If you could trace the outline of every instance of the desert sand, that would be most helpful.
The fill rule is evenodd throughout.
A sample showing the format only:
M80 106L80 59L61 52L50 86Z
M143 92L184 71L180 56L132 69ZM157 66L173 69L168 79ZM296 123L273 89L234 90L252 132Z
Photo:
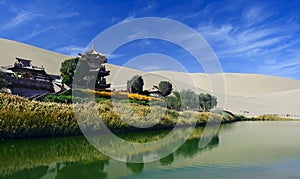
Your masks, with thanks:
M189 88L198 92L210 92L217 96L219 101L219 107L224 108L234 113L243 114L249 116L257 116L263 114L277 114L284 117L288 114L293 118L300 118L300 104L300 81L277 77L255 74L222 73L218 74L188 73L164 71L145 72L134 69L119 66L111 64L106 64L107 69L111 71L111 75L106 80L113 85L111 89L119 90L126 89L126 81L130 79L133 75L139 74L143 76L145 85L144 89L150 89L153 85L157 85L162 80L167 80L173 83L174 89L179 90ZM0 66L10 65L14 63L16 57L31 59L33 64L37 66L44 66L46 71L51 74L59 74L60 66L63 60L71 57L42 49L29 45L13 41L0 38L0 49L1 59Z
M9 40L1 38L0 39L0 48L1 60L0 66L2 66L13 65L16 60L16 57L28 59L32 60L32 64L35 66L39 66L40 67L44 66L47 73L52 74L59 74L60 66L63 60L69 58L69 56L64 55L53 52L36 47L29 45Z

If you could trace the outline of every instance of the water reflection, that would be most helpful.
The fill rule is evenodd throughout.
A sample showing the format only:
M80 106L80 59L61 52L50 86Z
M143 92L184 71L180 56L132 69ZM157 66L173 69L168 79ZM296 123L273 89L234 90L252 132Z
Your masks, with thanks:
M123 163L121 162L110 164L112 160L100 153L91 146L85 138L81 137L66 137L68 138L46 139L25 140L9 141L0 142L0 178L75 178L107 178L112 173L108 173L104 170L107 166L120 168L125 167L129 171L135 173L142 173L146 164L142 163ZM164 166L171 165L176 159L176 157L194 157L197 153L217 147L219 143L219 137L215 136L211 142L205 148L201 149L198 148L199 140L203 131L203 128L197 128L186 142L174 152L167 156L159 160L159 165ZM134 133L125 135L127 140L138 141L151 141L165 135L166 131L162 131L158 132ZM128 160L136 158L143 159L145 151L134 151ZM122 146L109 146L113 149L125 150L127 149L122 149ZM180 133L186 129L181 129L176 133L180 138Z
M164 166L165 165L169 165L173 163L174 161L174 155L172 152L171 154L165 157L160 159L159 162L160 160L160 164Z
M219 143L219 138L218 136L214 136L210 142L208 143L206 147L202 148L202 149L198 147L199 142L199 138L190 139L175 152L176 156L180 156L192 158L198 153L202 151L209 150L210 150L215 147L217 147Z
M64 163L64 166L57 170L55 179L75 178L101 178L107 178L108 174L107 173L102 170L104 170L104 166L109 164L108 161L99 161L90 163L83 162L80 162Z

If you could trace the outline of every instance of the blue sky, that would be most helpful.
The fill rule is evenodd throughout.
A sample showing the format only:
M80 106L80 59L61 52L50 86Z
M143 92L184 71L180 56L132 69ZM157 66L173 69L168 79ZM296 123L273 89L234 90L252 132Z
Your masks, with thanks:
M68 55L73 55L83 51L90 41L102 31L120 22L141 17L158 17L169 18L185 24L199 32L207 41L213 49L220 61L224 72L255 73L298 79L300 79L300 29L300 1L264 1L260 0L238 1L225 0L217 1L170 1L93 1L89 0L81 1L56 0L44 1L20 1L0 0L0 37L18 41ZM194 57L181 50L173 50L179 48L169 44L149 39L133 42L119 49L109 62L120 65L124 64L126 60L145 53L164 53L175 58L180 62ZM200 67L192 63L187 63L186 68L191 72L201 72Z

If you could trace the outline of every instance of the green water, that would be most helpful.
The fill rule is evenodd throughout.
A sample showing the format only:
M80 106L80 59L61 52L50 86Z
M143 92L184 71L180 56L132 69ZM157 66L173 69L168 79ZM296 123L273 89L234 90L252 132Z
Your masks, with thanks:
M189 139L178 149L173 153L166 157L155 162L147 163L124 163L109 158L103 155L96 150L82 137L70 137L50 139L18 140L0 142L0 178L73 178L171 178L279 178L300 178L300 122L241 122L230 124L222 125L217 134L209 144L203 149L199 149L198 145L203 129L204 128L197 128ZM132 133L120 136L125 139L139 142L156 140L165 135L168 131L158 131L160 132L136 133ZM117 147L122 151L122 146Z

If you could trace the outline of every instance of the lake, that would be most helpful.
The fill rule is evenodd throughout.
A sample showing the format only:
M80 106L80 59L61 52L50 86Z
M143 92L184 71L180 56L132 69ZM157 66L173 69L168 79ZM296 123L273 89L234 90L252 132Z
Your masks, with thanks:
M300 122L296 121L276 121L268 122L258 121L256 122L239 122L222 125L217 134L207 146L201 149L198 146L199 140L203 131L203 127L196 128L190 138L179 148L174 152L166 157L154 162L148 163L125 163L110 159L93 148L83 136L58 138L2 141L0 145L0 178L41 178L45 179L56 178L149 178L239 178L300 178L300 174L299 170L300 166ZM126 140L141 141L150 141L164 136L168 131L122 134L118 135Z

